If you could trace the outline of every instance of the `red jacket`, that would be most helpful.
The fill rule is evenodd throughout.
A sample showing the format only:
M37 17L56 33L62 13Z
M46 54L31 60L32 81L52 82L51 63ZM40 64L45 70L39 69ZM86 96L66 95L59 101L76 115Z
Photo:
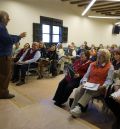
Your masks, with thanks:
M80 75L80 78L82 78L87 71L88 68L91 62L90 60L85 60L87 61L82 62L80 58L79 60L76 60L73 65L74 66L72 66L75 73ZM68 80L70 80L71 79L68 73L66 76L67 81Z

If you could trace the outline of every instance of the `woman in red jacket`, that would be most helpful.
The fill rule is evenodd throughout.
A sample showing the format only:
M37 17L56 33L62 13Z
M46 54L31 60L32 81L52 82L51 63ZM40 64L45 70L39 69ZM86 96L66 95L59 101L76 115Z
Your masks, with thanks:
M79 85L81 78L83 77L87 70L89 66L89 65L91 62L89 59L90 54L89 53L88 51L84 51L86 52L82 52L80 56L80 59L76 60L72 66L73 67L69 67L69 69L66 76L65 76L63 80L61 80L56 91L55 95L53 99L55 101L55 105L60 106L67 101L74 88L77 88Z
M97 61L94 62L90 64L89 68L88 68L87 72L84 76L81 81L81 84L77 89L75 93L74 99L70 112L74 117L79 117L81 113L82 113L92 97L97 96L103 94L104 96L104 92L107 87L112 84L113 80L113 73L114 69L112 64L110 62L110 52L106 49L99 49L97 56Z

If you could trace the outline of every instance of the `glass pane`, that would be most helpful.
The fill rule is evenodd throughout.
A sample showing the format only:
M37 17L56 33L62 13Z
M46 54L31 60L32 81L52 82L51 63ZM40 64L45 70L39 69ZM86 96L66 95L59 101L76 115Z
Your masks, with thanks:
M42 27L42 33L50 33L50 25L47 25L43 24Z
M59 26L53 26L53 34L59 34Z
M59 42L59 35L53 35L52 37L52 41L55 42Z
M50 42L50 35L48 34L43 34L42 37L42 41L45 42Z

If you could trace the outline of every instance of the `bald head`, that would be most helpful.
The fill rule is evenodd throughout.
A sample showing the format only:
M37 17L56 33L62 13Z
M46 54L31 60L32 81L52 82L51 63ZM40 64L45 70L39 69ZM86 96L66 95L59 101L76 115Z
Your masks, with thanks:
M9 16L8 13L4 11L0 11L0 23L2 23L6 25L7 25L10 19L9 20Z

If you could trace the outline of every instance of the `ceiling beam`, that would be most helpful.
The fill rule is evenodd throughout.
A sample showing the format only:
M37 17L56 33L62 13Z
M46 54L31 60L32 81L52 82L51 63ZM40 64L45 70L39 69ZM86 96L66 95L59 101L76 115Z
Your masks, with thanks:
M81 3L88 2L88 0L83 0L85 1L81 0L76 0L69 2L72 4L77 4Z
M111 14L115 13L113 14L117 13L120 13L119 11L114 11L108 10L110 11L98 11L101 13L113 13Z
M96 12L108 11L116 11L120 10L120 8L118 9L114 9L108 10L110 9L102 10L96 10Z
M120 5L115 5L111 6L104 6L93 8L91 9L96 10L103 10L107 8L107 9L120 8Z
M85 6L86 6L90 3L86 2L88 3L84 3L77 5L78 7Z
M81 2L80 0L75 0L77 1L71 1L70 4L77 4Z
M107 7L102 8L104 7L94 9L92 8L90 9L94 11L99 10L106 10L110 9L108 10L115 9L120 9L120 5L117 6Z
M64 2L65 1L71 1L69 0L60 0Z
M98 8L100 8L106 6L112 7L111 6L120 4L120 1L119 3L115 3L113 2L111 3L107 4L109 3L97 5L96 4L92 7L93 9Z

